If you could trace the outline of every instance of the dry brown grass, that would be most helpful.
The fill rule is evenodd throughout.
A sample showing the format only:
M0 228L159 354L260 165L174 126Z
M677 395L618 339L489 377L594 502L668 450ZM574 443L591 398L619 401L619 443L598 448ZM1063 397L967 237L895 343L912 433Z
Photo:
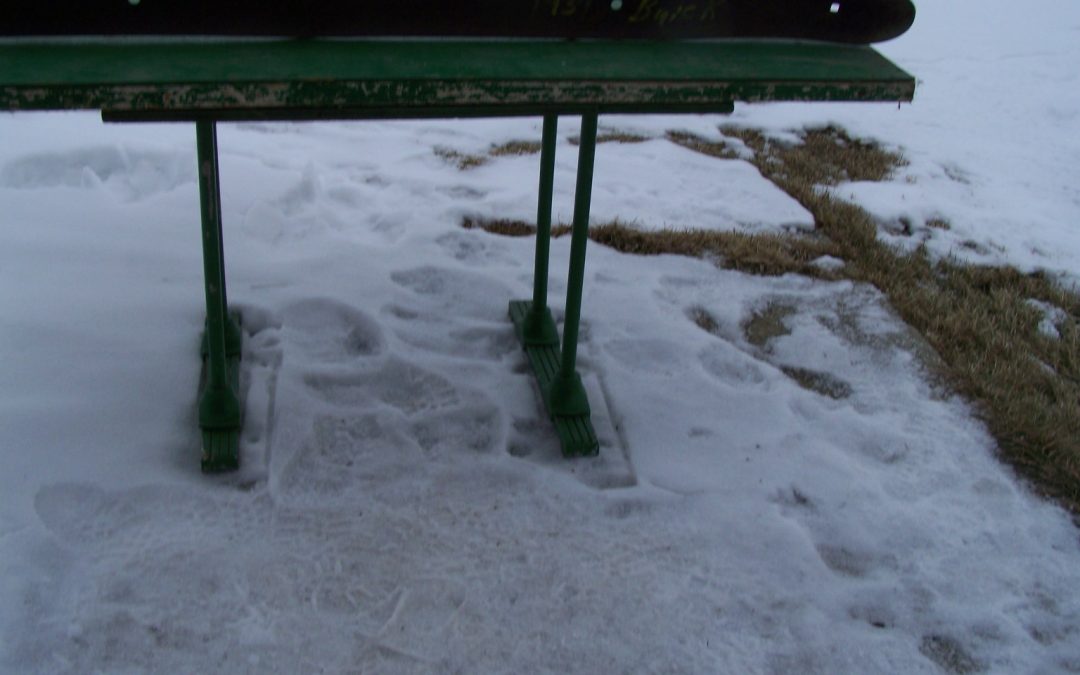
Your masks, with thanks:
M839 250L826 240L805 238L778 234L759 234L698 230L665 230L645 232L626 226L618 221L590 228L590 238L594 241L622 252L643 255L675 254L715 259L721 267L762 275L777 276L789 273L797 273L824 279L836 279L836 272L815 266L812 262L825 255L835 255Z
M780 366L781 371L802 388L836 400L848 399L853 393L853 389L850 384L826 372L790 366Z
M485 164L489 161L488 157L480 155L475 155L464 153L443 146L439 146L434 149L434 154L462 171L467 170L481 166Z
M700 306L693 306L688 310L687 315L698 327L707 332L714 335L720 335L720 327L715 317L706 309Z
M522 221L505 219L497 219L491 220L466 217L461 224L464 229L479 229L496 235L515 237L523 237L534 236L537 229L535 225ZM571 226L563 224L552 225L551 231L552 237L558 238L570 233Z
M739 139L756 151L759 159L766 157L771 164L769 177L809 187L821 185L830 186L846 181L880 181L888 179L895 171L907 163L903 156L873 143L851 138L844 130L832 126L803 130L800 134L801 144L780 143L772 140L755 130L726 126L722 133Z
M609 131L603 131L598 133L596 140L597 144L608 143L614 143L631 144L640 143L652 140L650 137L629 132ZM570 144L576 146L580 144L580 136L572 136L567 139Z
M749 343L761 349L765 348L770 341L776 338L791 334L791 330L785 323L785 319L796 313L796 308L790 304L771 302L761 309L752 313L743 323L741 327L744 335Z
M591 228L591 239L620 251L640 255L674 254L711 258L724 267L761 275L796 273L824 279L844 278L872 284L882 291L903 320L921 334L939 357L923 359L935 380L970 400L996 439L1003 459L1029 480L1036 490L1055 499L1080 517L1080 292L1062 287L1043 274L1026 275L1010 267L974 267L955 260L933 260L923 249L910 254L879 241L876 221L862 208L831 196L823 187L847 180L884 180L905 163L902 156L832 127L803 131L801 145L775 142L756 130L724 127L724 134L739 139L754 152L753 162L762 175L787 192L815 216L819 237L703 231L643 232L616 222ZM711 156L728 157L731 148L681 132L671 132L668 140ZM1056 324L1060 339L1045 336L1039 329L1041 313L1029 304L1032 298L1062 309L1067 317ZM468 221L464 226L517 236L533 235L535 227L524 223ZM824 254L843 259L847 263L841 270L824 270L811 263ZM715 319L703 311L690 317L706 331L718 331ZM794 371L788 375L808 386L820 386L820 375ZM826 394L843 397L843 388L828 383ZM930 227L949 228L942 220Z
M542 151L542 143L538 141L515 140L494 146L490 149L488 154L495 157L510 156L520 156L538 154Z
M839 278L836 271L818 267L812 263L821 256L838 254L838 248L827 240L806 238L775 234L752 234L696 230L680 230L642 231L616 221L590 227L589 234L592 241L625 253L640 255L672 254L712 258L722 267L767 276L777 276L789 273L797 273L817 278L833 280ZM461 222L464 229L479 229L506 236L533 236L536 231L535 225L521 221L466 218ZM552 226L552 236L558 237L570 232L570 226L564 224Z
M913 256L876 270L864 265L859 268L860 275L886 292L903 319L922 333L941 356L954 388L977 404L983 419L996 437L1003 456L1044 492L1057 497L1080 515L1080 345L1077 328L1080 307L1077 298L1043 277L1024 275L1011 268L970 267L951 261L929 262L925 256ZM1027 303L1028 298L1040 299L1066 310L1072 318L1058 326L1062 339L1047 338L1037 329L1042 315Z
M684 131L671 130L664 136L671 142L699 153L722 159L740 159L739 153L727 144L723 142L710 141L697 135Z
M839 256L848 262L842 273L852 280L871 283L884 292L904 321L921 333L941 358L935 362L939 377L972 402L999 444L1001 457L1031 481L1034 487L1080 516L1080 296L1075 289L1065 289L1044 275L1026 275L1010 267L976 267L953 260L933 261L923 249L908 254L878 241L874 219L859 207L832 197L818 187L844 179L858 180L887 176L904 161L901 157L834 131L806 136L814 141L801 148L774 143L754 130L725 128L724 133L740 138L756 152L754 163L760 171L814 214L819 230L840 248ZM1069 318L1057 326L1061 339L1048 338L1037 329L1042 315L1027 302L1033 298L1063 309ZM837 140L833 151L825 147L829 136ZM815 158L822 158L823 167L814 167Z

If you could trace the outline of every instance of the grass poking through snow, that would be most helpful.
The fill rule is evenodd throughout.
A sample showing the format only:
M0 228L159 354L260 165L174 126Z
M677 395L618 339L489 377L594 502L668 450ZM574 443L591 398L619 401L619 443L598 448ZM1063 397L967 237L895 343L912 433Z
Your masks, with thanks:
M542 147L542 143L538 141L532 141L516 140L493 146L489 151L489 155L495 157L532 155L541 153Z
M711 141L686 131L671 130L667 132L666 139L673 143L699 153L722 159L741 159L738 151L731 147L727 143Z
M742 325L743 333L749 343L761 349L765 348L770 340L791 334L791 330L785 323L785 319L796 313L796 307L786 304L773 302L766 305L763 309L753 312Z
M448 148L442 146L434 147L434 154L445 161L455 166L462 171L478 167L487 163L489 158L481 155L475 155L464 153Z
M624 253L639 255L673 254L714 259L721 267L767 276L778 276L789 273L796 273L832 281L841 277L837 272L814 264L816 260L826 255L835 256L839 249L824 239L795 237L779 234L749 234L745 233L701 230L679 230L641 231L616 220L611 222L589 227L589 239ZM536 226L526 222L501 219L489 220L467 217L461 222L464 229L481 229L491 233L507 236L530 236L536 233ZM569 233L572 227L564 224L552 226L552 237L559 237Z
M496 219L492 220L469 217L465 217L462 222L462 227L469 230L478 229L494 234L513 237L535 236L537 229L535 225L523 221L504 219ZM551 236L557 238L570 233L571 226L563 224L558 224L551 227Z
M708 333L717 336L721 336L720 327L715 317L706 309L700 306L692 306L687 313L688 317L700 328Z
M863 208L835 197L825 188L846 181L884 181L907 162L901 155L870 142L852 138L842 129L833 126L801 131L799 143L778 142L751 128L723 127L724 136L737 139L753 153L752 162L762 175L798 201L815 216L817 236L686 230L641 231L616 221L590 228L590 239L622 252L639 255L675 254L714 259L722 267L760 275L800 274L823 279L843 279L872 284L883 292L904 321L921 334L940 358L925 358L934 377L971 401L997 440L1002 457L1040 490L1080 516L1080 294L1040 274L1024 274L1012 268L971 266L954 259L933 260L923 248L909 253L878 240L878 224ZM665 136L670 142L713 157L732 159L739 156L730 143L712 141L686 132L672 131ZM511 236L534 235L535 226L517 221L479 221L467 218L463 226ZM1055 323L1057 338L1038 328L1046 317L1030 300L1063 310ZM824 255L846 262L840 269L824 269L813 262ZM607 134L598 141L641 142L647 138L624 134ZM690 317L705 330L716 332L715 319L703 314ZM813 383L800 371L788 375L817 387L823 380L817 372ZM851 393L830 383L827 394L840 398ZM928 221L930 228L949 229L947 220ZM553 227L554 237L568 233L569 226Z
M610 143L632 144L641 143L651 140L650 137L629 132L611 131L600 131L597 136L596 140L597 144ZM580 145L580 137L575 135L568 138L568 142L574 146Z
M847 262L841 273L850 280L872 284L882 291L905 322L921 333L941 358L934 365L943 379L972 402L998 442L1002 458L1024 475L1041 492L1056 499L1077 515L1080 510L1080 295L1041 274L1026 275L1010 267L971 266L954 259L933 260L924 249L908 253L879 241L874 218L860 207L835 198L818 187L842 180L881 180L903 165L903 158L870 143L855 141L837 129L805 133L803 145L778 144L757 131L727 127L723 133L739 138L756 153L753 162L761 173L813 213L819 230L839 247L839 257ZM1028 302L1031 298L1062 309L1067 318L1058 322L1059 340L1047 336L1038 329L1043 315Z

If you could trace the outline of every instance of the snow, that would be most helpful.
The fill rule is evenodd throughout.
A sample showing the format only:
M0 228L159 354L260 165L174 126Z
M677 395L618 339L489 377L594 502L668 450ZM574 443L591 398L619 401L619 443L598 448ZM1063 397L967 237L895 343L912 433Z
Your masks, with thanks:
M860 203L886 222L904 218L915 226L909 236L885 236L898 245L913 247L925 242L932 252L981 263L1010 263L1026 270L1040 269L1059 274L1075 283L1080 262L1080 183L1075 179L1080 152L1080 11L1077 3L1040 0L1025 3L993 0L987 2L934 0L919 2L916 23L905 36L880 46L882 52L919 78L915 103L909 106L842 105L810 106L782 104L738 107L729 122L780 131L811 125L839 124L858 137L875 138L901 150L910 163L891 183L842 185L836 193ZM951 225L949 231L924 226L927 219L943 219Z
M103 125L93 113L0 116L0 490L0 671L13 673L300 672L1075 672L1080 670L1080 537L1064 511L1038 498L995 458L995 443L965 402L936 387L919 366L928 349L869 286L749 276L678 256L632 257L593 244L588 257L580 363L602 447L598 459L564 461L505 313L507 302L530 294L533 242L460 229L462 216L534 219L537 157L501 157L464 172L434 154L437 146L474 154L510 140L539 139L539 119L220 126L228 295L244 316L246 397L241 472L220 478L200 475L194 404L203 309L193 131L188 125ZM662 139L671 128L717 139L721 123L745 124L789 135L805 125L833 123L901 149L911 163L889 182L835 187L882 218L881 236L902 245L1080 278L1080 195L1075 169L1080 158L1080 8L1071 2L925 1L913 32L881 49L922 81L914 105L741 105L731 117L602 117L601 127L646 135L644 143L599 145L593 216L645 228L696 227L772 233L811 225L810 215L741 161L702 157ZM554 218L570 220L578 125L561 120ZM559 318L570 242L553 240L551 301ZM764 338L747 327L765 315L775 319ZM908 238L888 226L903 216L915 225ZM948 221L950 229L922 227L930 217Z

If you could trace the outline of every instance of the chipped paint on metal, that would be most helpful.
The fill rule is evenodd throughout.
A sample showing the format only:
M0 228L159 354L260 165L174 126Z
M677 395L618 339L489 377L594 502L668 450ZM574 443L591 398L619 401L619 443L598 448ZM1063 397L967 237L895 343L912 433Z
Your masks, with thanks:
M459 81L319 81L169 84L163 85L94 85L7 86L0 88L0 110L99 109L123 111L193 111L217 109L364 108L441 106L445 107L554 105L669 106L673 109L733 101L892 101L911 100L913 85L891 82L613 82Z
M467 114L508 109L546 111L584 105L606 110L665 112L724 110L733 101L908 101L914 96L914 79L868 47L800 43L726 42L707 43L557 42L333 41L299 41L138 44L127 43L0 45L0 110L97 109L108 111L157 113L175 118L225 110L236 116L270 110L281 118L290 111L361 111L367 114L402 112L421 117L425 109Z

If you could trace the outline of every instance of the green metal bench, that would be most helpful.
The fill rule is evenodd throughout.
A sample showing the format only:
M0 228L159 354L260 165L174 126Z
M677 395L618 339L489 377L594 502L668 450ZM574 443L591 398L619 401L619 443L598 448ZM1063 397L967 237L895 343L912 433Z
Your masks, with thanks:
M728 113L736 101L911 101L915 80L868 46L782 41L656 41L446 40L239 40L163 41L102 38L82 41L0 40L0 111L97 109L107 122L163 121L194 122L196 130L207 314L204 348L206 375L199 407L204 471L228 470L238 465L238 441L242 420L237 380L242 334L227 308L215 126L219 121L543 116L534 298L510 302L510 315L537 378L566 455L590 455L599 451L587 397L575 368L598 116L605 113ZM557 116L580 115L582 122L562 344L547 304L548 259Z

